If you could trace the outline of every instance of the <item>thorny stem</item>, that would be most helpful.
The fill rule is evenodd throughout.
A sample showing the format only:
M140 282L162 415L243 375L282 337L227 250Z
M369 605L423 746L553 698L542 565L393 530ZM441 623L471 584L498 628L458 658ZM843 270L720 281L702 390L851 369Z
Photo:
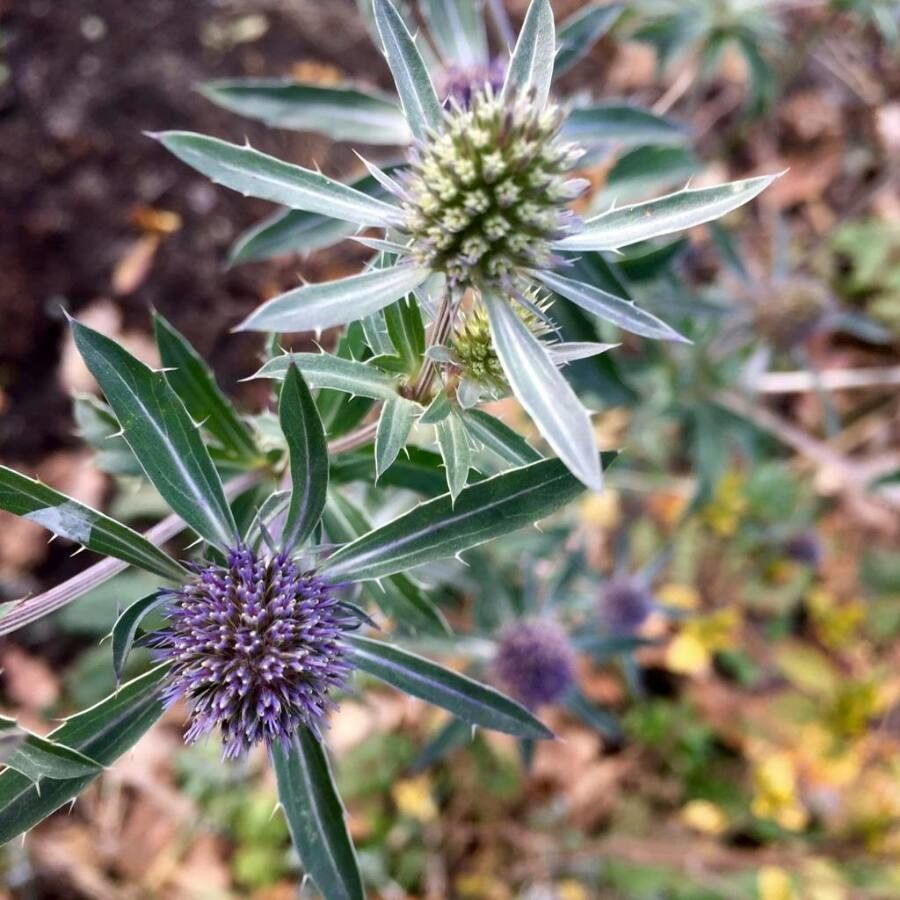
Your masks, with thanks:
M87 591L105 582L128 567L129 563L109 557L93 565L62 583L41 594L23 599L6 615L0 619L0 635L6 635L59 609L81 596ZM143 537L158 547L185 529L185 523L179 516L171 514L144 533ZM263 471L255 470L236 477L224 485L226 497L232 499L244 493L259 483L263 477Z

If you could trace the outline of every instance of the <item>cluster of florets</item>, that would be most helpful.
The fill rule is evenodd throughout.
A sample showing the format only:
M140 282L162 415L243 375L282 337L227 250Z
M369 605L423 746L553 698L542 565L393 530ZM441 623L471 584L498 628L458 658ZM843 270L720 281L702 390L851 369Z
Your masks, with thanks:
M541 705L558 701L574 684L576 660L574 652L567 636L559 626L551 621L534 619L516 623L508 627L501 635L493 666L496 679L506 691L526 706L533 709Z
M413 257L421 264L446 275L452 287L465 287L475 284L510 285L521 268L544 268L554 261L550 243L568 233L575 218L566 205L583 191L586 182L566 178L583 152L577 145L562 141L558 136L564 115L556 106L540 106L526 94L502 103L489 86L474 97L468 109L451 99L441 131L413 150L410 170L406 175L405 230Z
M504 83L506 72L506 64L504 59L498 57L486 64L475 64L471 66L462 66L454 65L445 70L441 77L439 85L440 95L444 98L444 105L448 107L454 102L465 109L471 108L474 97L488 87L498 94Z
M784 544L784 552L792 560L815 569L821 564L824 555L821 541L816 533L812 531L804 531L796 534L787 539Z
M493 344L488 317L483 305L479 303L463 314L449 345L455 365L459 368L463 377L491 393L498 395L506 392L508 387L502 367ZM526 296L532 308L519 303L513 304L513 308L519 317L535 337L542 338L555 330L545 316L550 304L550 299L541 299L532 294Z
M167 705L185 697L191 713L185 739L190 743L220 726L225 757L239 757L257 743L289 742L298 728L305 726L317 733L331 704L328 693L344 683L350 671L343 633L356 624L335 595L335 587L313 573L305 572L283 554L261 559L247 548L230 551L227 566L210 565L197 570L196 580L174 593L166 611L169 625L154 641L158 658L171 663L171 675L163 696Z
M801 343L816 333L831 308L831 299L827 289L817 281L803 277L796 277L782 284L774 284L769 292L758 300L755 312L755 324L758 332L780 347L789 348Z
M615 635L628 636L636 634L655 609L655 602L648 588L636 578L626 576L614 579L605 586L600 596L599 611L601 623L608 632Z

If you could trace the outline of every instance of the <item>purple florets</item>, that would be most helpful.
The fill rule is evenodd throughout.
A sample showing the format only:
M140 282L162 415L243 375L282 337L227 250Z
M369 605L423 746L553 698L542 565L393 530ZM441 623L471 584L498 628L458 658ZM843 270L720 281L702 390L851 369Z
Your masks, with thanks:
M821 564L823 556L823 550L821 542L815 532L809 531L793 535L784 543L784 551L791 560L808 566L812 568L818 568Z
M608 583L601 594L599 611L601 623L609 633L616 635L633 635L637 632L654 610L655 602L647 587L636 579L628 577L620 577Z
M302 571L282 553L271 558L258 558L250 549L238 548L229 553L227 567L211 565L198 569L196 579L174 594L165 612L170 623L154 642L158 658L173 665L163 699L168 706L183 696L190 708L190 722L184 737L190 743L220 726L225 757L239 757L259 742L288 742L299 727L306 726L317 732L331 705L328 692L344 683L350 671L347 648L341 635L356 623L335 597L335 586L312 573Z
M575 676L575 654L565 633L554 623L542 620L531 620L517 623L509 627L502 633L493 665L496 678L503 688L527 707L532 708L559 700L573 684Z
M486 64L476 64L472 66L451 66L446 69L441 78L439 88L446 107L452 99L465 109L469 108L475 95L481 92L489 85L495 93L499 93L504 84L506 73L506 62L499 57Z

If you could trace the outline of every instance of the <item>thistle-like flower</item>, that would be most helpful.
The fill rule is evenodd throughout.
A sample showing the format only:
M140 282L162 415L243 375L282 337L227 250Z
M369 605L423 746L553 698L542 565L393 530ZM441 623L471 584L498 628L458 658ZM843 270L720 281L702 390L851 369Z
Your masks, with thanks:
M575 675L575 654L564 631L555 622L533 619L512 624L502 633L494 661L495 676L502 687L526 706L533 709L541 705L557 701L573 686Z
M470 108L474 99L485 87L490 87L496 94L501 90L505 79L506 63L502 58L495 58L489 62L466 65L452 64L439 75L437 87L445 105L449 106L453 102L466 109Z
M615 635L628 636L635 635L654 610L656 605L653 597L645 584L635 577L623 576L613 580L605 586L600 596L599 613L601 623L608 632Z
M795 534L787 539L783 545L783 549L787 557L794 561L813 568L817 568L821 565L824 554L822 543L815 531L806 531Z
M351 669L342 635L356 624L337 599L335 586L313 573L305 572L282 553L266 559L243 547L230 551L227 566L209 565L198 569L196 579L172 595L166 612L170 625L154 639L158 659L172 663L171 676L163 696L167 706L184 697L191 712L185 739L190 743L220 726L225 757L240 757L258 742L287 744L301 725L317 734L332 703L329 692L343 685Z
M452 99L443 114L442 127L413 151L405 182L405 222L401 230L406 234L414 262L446 277L451 288L492 285L514 292L517 277L524 269L549 267L555 259L550 245L570 232L576 218L566 205L586 189L588 182L567 177L585 151L558 136L565 117L559 107L536 102L535 97L520 93L514 100L501 101L490 86L475 94L468 107Z
M617 250L714 220L748 201L770 184L774 177L760 177L710 188L680 191L657 200L602 212L581 221L570 207L587 183L570 177L585 145L598 143L589 123L596 115L583 109L574 121L550 99L558 60L569 52L558 47L550 0L532 0L498 91L491 80L473 92L470 103L440 96L403 13L389 0L371 0L372 19L399 92L400 110L378 98L346 92L344 99L378 115L390 144L405 126L411 142L408 164L386 173L370 162L367 184L345 185L316 172L198 134L170 133L160 136L165 145L188 164L227 186L320 218L303 218L303 227L333 235L330 218L383 234L358 238L382 254L365 272L333 283L304 285L270 300L241 323L239 330L278 332L319 330L357 320L369 321L371 335L391 331L378 323L383 309L412 294L422 305L421 321L431 321L430 342L443 345L452 335L469 288L486 309L491 337L506 382L553 450L586 486L602 488L602 472L589 413L558 369L561 358L531 332L516 311L535 290L547 290L618 327L652 339L685 340L677 331L628 299L577 278L576 261L585 254ZM414 372L402 370L416 397L428 396L434 356ZM487 46L479 38L458 61L465 65L488 62ZM296 105L297 85L276 91L270 101ZM258 87L229 93L234 108L243 108ZM372 367L392 364L390 348L373 348ZM608 345L582 344L576 353L602 352ZM377 136L378 128L366 128L367 143ZM466 474L467 467L456 462L446 466ZM301 101L298 118L310 121ZM347 124L345 116L335 116L335 126Z

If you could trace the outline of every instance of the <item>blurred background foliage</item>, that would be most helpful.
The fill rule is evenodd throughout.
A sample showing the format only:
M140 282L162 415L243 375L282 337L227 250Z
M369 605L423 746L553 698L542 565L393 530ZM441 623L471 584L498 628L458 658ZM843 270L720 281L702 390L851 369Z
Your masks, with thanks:
M590 159L595 205L782 168L789 172L751 208L676 241L632 249L605 274L694 339L693 346L657 344L596 327L570 308L557 310L572 340L623 340L616 353L572 365L580 390L592 400L599 444L624 450L604 494L590 497L540 530L513 537L442 571L442 601L459 639L453 646L410 639L411 646L488 677L502 626L525 617L550 617L565 629L578 653L577 691L540 711L561 739L535 747L464 728L410 699L379 692L345 699L328 737L369 891L383 898L685 898L832 900L900 897L900 455L900 189L900 29L895 1L708 0L689 4L645 0L622 4L609 32L564 78L571 96L635 102L684 125L686 140L624 143ZM143 526L160 512L158 497L137 483L90 400L71 408L69 394L94 391L63 332L60 303L152 361L147 310L152 304L191 339L247 410L265 401L256 384L238 382L255 368L259 342L227 330L262 300L296 283L349 273L365 255L357 245L226 268L228 248L267 209L210 187L140 135L169 126L207 131L343 175L359 170L347 147L233 118L205 101L192 86L225 75L284 75L330 83L346 78L387 86L388 77L351 0L148 1L139 8L110 0L0 2L0 410L0 455L79 498ZM263 760L222 766L214 746L182 747L178 709L79 801L0 854L8 897L294 897L297 868ZM56 616L0 642L3 708L39 732L68 709L93 703L115 687L104 636L116 611L151 588L145 576L125 573ZM84 564L29 525L3 517L0 533L0 593L8 601L69 576ZM96 471L76 432L99 447L106 475ZM519 430L530 427L511 403L495 410ZM582 5L562 0L553 7L561 18ZM507 10L518 21L525 3L509 0ZM137 651L128 663L137 673L148 661Z

